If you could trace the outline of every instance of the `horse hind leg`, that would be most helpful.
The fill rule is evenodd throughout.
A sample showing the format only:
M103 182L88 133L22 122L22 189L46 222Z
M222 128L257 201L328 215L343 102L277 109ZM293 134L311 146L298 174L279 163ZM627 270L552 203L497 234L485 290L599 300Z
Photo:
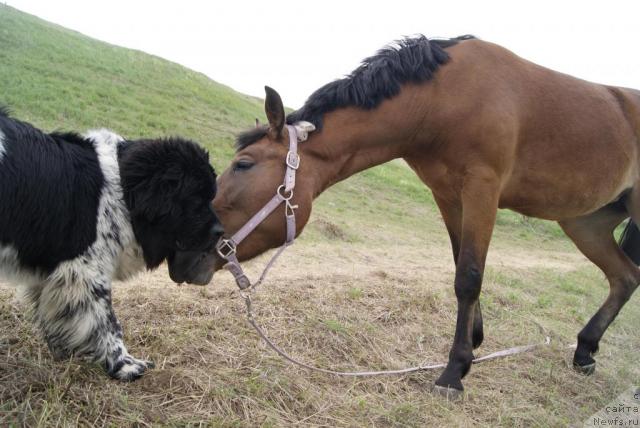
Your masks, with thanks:
M640 230L634 220L630 219L625 228L620 238L619 244L623 251L636 265L640 265Z
M629 299L640 282L640 270L616 242L613 235L613 230L627 215L625 210L615 206L607 206L587 216L560 222L561 227L584 255L603 271L609 281L610 287L609 295L596 313L578 335L578 342L573 361L574 368L585 374L593 373L596 363L593 357L598 351L599 343L606 330Z
M640 222L640 186L635 186L621 201L617 203L618 205L622 204L631 218L626 225L624 230L620 238L619 245L623 251L636 266L640 265L640 230L638 226Z

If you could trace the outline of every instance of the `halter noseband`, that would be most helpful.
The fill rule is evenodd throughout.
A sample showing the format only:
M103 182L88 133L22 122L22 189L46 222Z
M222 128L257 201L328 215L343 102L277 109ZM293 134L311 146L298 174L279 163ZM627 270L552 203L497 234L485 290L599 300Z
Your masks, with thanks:
M234 235L227 239L222 239L217 243L216 248L218 255L227 261L225 268L231 272L238 286L242 290L255 287L261 283L269 270L285 248L289 246L295 239L296 229L295 210L299 206L291 204L295 184L296 172L299 167L300 159L298 152L298 134L295 126L287 125L289 136L289 150L285 158L286 170L283 183L277 188L276 193L264 207L244 224ZM236 251L238 245L270 215L281 203L285 203L286 237L284 243L276 252L266 266L257 282L253 284L245 274L237 258Z

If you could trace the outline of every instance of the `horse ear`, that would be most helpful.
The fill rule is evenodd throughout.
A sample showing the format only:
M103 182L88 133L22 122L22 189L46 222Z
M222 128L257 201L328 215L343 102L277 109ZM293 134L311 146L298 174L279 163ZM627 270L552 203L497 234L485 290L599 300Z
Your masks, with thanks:
M255 127L258 128L260 127L260 122L258 118L255 118Z
M270 132L274 135L270 135L274 138L278 138L281 134L285 121L285 114L283 104L280 95L273 89L265 85L266 98L265 99L265 111L269 124Z

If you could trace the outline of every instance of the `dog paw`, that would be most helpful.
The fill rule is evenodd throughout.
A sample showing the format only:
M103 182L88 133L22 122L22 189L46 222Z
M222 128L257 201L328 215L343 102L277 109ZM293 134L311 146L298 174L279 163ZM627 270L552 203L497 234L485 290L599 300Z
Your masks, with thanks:
M108 372L110 377L123 381L133 381L141 377L146 370L154 367L154 363L150 361L137 359L129 355L126 355L118 360Z

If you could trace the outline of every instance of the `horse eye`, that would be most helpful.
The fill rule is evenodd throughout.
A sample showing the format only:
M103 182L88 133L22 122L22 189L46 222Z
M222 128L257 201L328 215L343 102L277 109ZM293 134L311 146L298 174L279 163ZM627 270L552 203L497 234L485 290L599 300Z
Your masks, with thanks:
M244 171L249 169L255 165L251 162L246 160L238 160L233 166L233 170L236 171Z
M182 242L180 240L176 240L175 244L177 249L180 250L184 250L186 249L186 245Z

